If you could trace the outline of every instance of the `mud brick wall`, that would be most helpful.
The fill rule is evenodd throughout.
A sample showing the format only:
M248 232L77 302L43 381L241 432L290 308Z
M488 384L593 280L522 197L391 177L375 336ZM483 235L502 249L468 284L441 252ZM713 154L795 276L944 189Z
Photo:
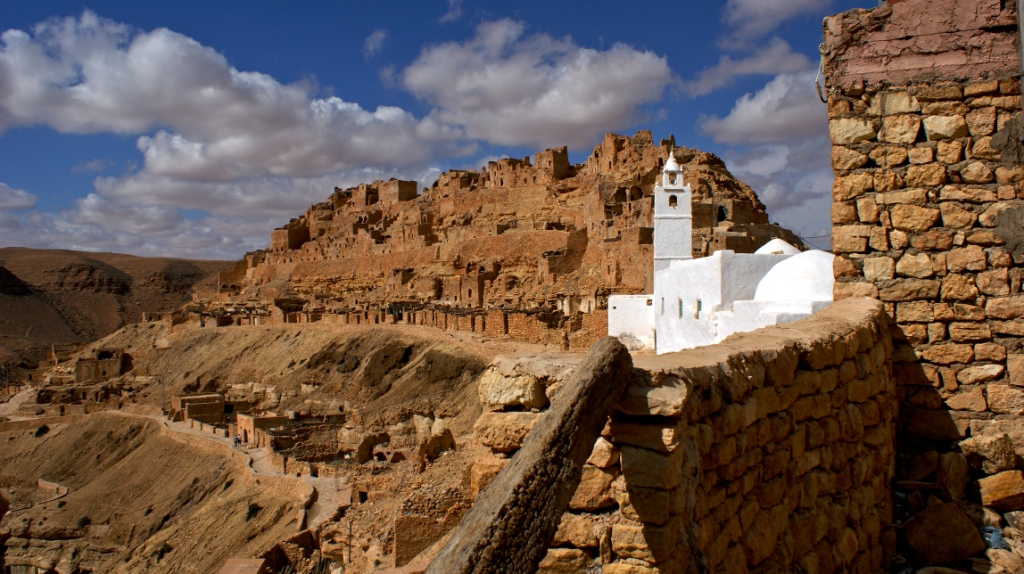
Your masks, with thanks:
M993 0L908 1L871 10L853 11L826 19L825 38L832 162L835 174L832 215L837 299L854 295L878 297L896 322L895 372L901 406L901 426L908 440L959 441L988 421L1024 415L1024 295L1020 294L1024 267L1024 171L1019 137L1021 102L1016 3Z
M582 571L599 563L605 573L708 572L878 572L891 556L895 543L889 482L894 474L895 387L891 373L890 321L879 302L862 298L841 301L807 320L739 335L715 346L635 360L637 379L620 401L584 469L583 477L540 570L544 572ZM476 423L477 437L494 452L473 465L474 488L485 488L541 415L525 412L488 412Z

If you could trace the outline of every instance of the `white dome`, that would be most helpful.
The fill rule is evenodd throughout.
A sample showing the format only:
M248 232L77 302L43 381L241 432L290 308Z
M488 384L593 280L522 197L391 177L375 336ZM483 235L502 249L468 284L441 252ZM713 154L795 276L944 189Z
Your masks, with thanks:
M771 240L755 251L755 254L771 254L780 252L786 255L795 255L801 253L800 250L783 240L776 238Z
M810 250L793 256L778 263L760 280L755 293L754 300L768 302L826 301L832 301L834 280L833 271L833 254L817 250Z
M674 149L668 155L668 159L665 164L663 171L667 172L674 171L682 171L674 155Z

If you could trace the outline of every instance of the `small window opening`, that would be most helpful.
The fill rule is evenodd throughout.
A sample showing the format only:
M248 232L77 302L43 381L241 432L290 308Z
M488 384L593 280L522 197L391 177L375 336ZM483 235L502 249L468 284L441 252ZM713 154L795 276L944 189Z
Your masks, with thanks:
M653 302L651 299L647 299L646 302L646 306L652 306Z
M699 298L696 302L694 315L694 319L697 319L702 309L702 302Z
M660 305L660 314L663 315L664 315L664 298L661 298Z
M683 303L681 299L682 298L678 299L677 298L678 313L678 317L680 320L683 316Z
M674 194L669 196L669 200L668 202L669 206L675 208L677 205L677 198Z

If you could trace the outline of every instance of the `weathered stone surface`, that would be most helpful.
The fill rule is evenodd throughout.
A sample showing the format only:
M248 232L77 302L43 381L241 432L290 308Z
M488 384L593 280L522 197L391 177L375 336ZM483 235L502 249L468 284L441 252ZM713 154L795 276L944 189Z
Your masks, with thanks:
M894 167L902 164L908 160L908 153L906 149L900 146L883 146L873 148L868 155L876 164L882 167Z
M1015 353L1011 354L1008 354L1006 359L1007 363L1008 378L1008 382L1012 385L1020 387L1024 387L1024 354Z
M1014 295L1009 297L995 298L988 299L985 310L988 317L992 319L1015 319L1024 318L1024 295Z
M934 150L928 147L915 147L909 149L908 154L909 161L913 164L919 164L930 163L934 158Z
M832 242L833 251L837 253L860 253L867 250L868 242L872 229L872 226L860 225L838 225L833 227Z
M542 413L520 412L484 412L475 423L474 429L478 442L498 452L511 452L519 449L532 428L543 415Z
M1019 470L1010 470L977 480L982 503L999 511L1010 511L1024 508L1024 474Z
M533 375L526 375L515 377L505 377L495 369L489 369L481 377L478 384L478 390L481 402L487 410L498 410L506 407L543 408L549 404L543 387Z
M663 489L639 487L620 479L613 484L612 493L619 505L621 514L629 519L652 524L664 524L669 520L672 509L672 492Z
M471 488L474 499L488 486L502 469L509 463L510 459L506 458L499 458L489 454L478 458L473 464L471 468L470 477Z
M605 528L596 521L591 515L585 514L580 515L564 512L552 543L557 546L569 544L578 548L597 548L600 543L599 530Z
M879 294L878 288L872 283L858 282L843 283L837 282L834 286L833 296L836 301L849 298L857 297L878 298Z
M921 111L921 107L916 98L904 92L882 92L875 95L872 99L866 113L875 116L911 113Z
M925 563L939 564L948 563L964 559L984 551L986 546L978 531L964 513L952 502L928 507L910 519L904 526L904 537L907 544Z
M974 351L972 345L960 344L936 344L920 349L921 358L931 363L942 364L967 363L972 361L974 357Z
M614 445L602 437L599 437L596 442L593 450L586 463L600 468L607 468L618 463L619 459L619 451Z
M976 283L981 293L988 295L999 296L1010 295L1009 272L1007 269L1003 268L984 272L978 274L976 278Z
M978 138L990 135L995 131L996 111L994 108L980 108L970 111L965 117L968 129L972 137Z
M1007 358L1007 352L1005 347L1001 345L993 343L980 343L975 345L975 356L977 360L982 361L1004 362Z
M927 439L940 440L958 440L964 438L970 426L970 418L961 415L968 414L953 411L917 409L907 422L906 430L911 435Z
M975 161L970 163L965 167L961 169L960 174L963 181L967 183L978 184L988 183L994 180L995 176L991 170L982 162Z
M540 574L573 574L581 572L588 566L591 560L588 554L581 550L568 548L550 548L540 562L537 571Z
M974 301L980 295L973 277L954 273L947 275L942 281L941 294L943 301Z
M979 138L972 147L972 157L980 159L985 159L993 161L998 161L1001 156L1001 152L992 145L992 136Z
M622 396L615 407L617 411L628 415L647 416L659 416L676 417L680 416L688 394L688 389L685 383L676 377L667 377L661 381L660 386L648 387L630 386Z
M1019 416L1024 415L1024 389L1008 385L994 384L989 384L986 390L990 409L997 414L1006 414Z
M953 235L936 230L931 230L924 233L916 234L911 237L910 242L911 246L917 249L928 251L947 251L953 244ZM904 233L901 231L893 231L894 236L897 233Z
M854 169L864 166L868 161L868 156L852 149L840 146L834 146L832 152L832 165L834 169L845 171Z
M672 489L680 483L682 476L682 466L681 462L683 450L678 448L673 454L668 455L641 448L629 446L622 446L620 454L620 461L623 474L629 484L637 486L666 489Z
M985 551L985 555L989 562L994 567L989 571L994 574L1001 571L1006 574L1012 574L1024 572L1024 559L1018 554L1008 550L991 548Z
M893 226L904 231L919 232L927 230L938 221L940 214L939 209L922 207L911 205L895 205L890 212Z
M951 250L947 255L946 260L948 272L959 273L966 270L977 271L986 269L986 255L983 249L975 245Z
M979 222L982 226L991 228L997 226L1005 213L1010 212L1016 213L1021 210L1021 205L1002 202L998 202L988 207L979 217Z
M831 216L834 224L846 224L857 223L858 220L856 206L850 203L833 202L831 210Z
M990 189L977 187L968 187L948 185L941 188L939 197L941 201L959 201L975 203L984 203L993 202L997 200L996 192Z
M854 199L859 196L874 189L874 176L870 173L855 173L840 177L838 175L833 184L833 198L838 201L843 201Z
M616 504L611 492L611 484L618 475L617 469L603 469L586 465L583 469L581 480L569 504L570 508L576 510L596 510L612 506Z
M670 426L659 424L641 424L619 421L612 421L611 426L612 439L615 443L635 446L661 452L671 452L678 446L682 429L678 424Z
M966 122L963 116L956 115L954 116L933 116L927 117L923 120L927 141L933 141L965 137L969 134Z
M995 432L971 437L961 442L960 447L969 462L974 466L981 469L984 473L990 475L1015 468L1017 456L1012 442L1006 433Z
M892 259L885 257L870 257L863 260L863 275L869 281L873 281L888 280L894 277L895 264Z
M945 500L962 500L966 494L969 481L969 469L967 461L963 454L955 452L940 454L936 481Z
M888 116L883 119L883 127L879 140L890 143L912 144L917 138L921 123L920 117L915 115L896 115L894 116Z
M979 217L972 212L965 209L954 203L945 202L940 205L941 216L944 226L954 229L967 229L972 227Z
M908 168L906 179L906 186L915 188L937 186L947 182L947 177L946 168L942 165L933 163L924 165L913 165Z
M979 386L972 386L974 387L962 388L954 395L947 398L945 402L948 407L954 410L976 412L985 412L987 409L987 404L984 393L983 388Z
M999 83L997 80L991 80L989 81L975 81L965 86L963 91L964 97L971 97L987 95L992 95L998 93Z
M949 325L949 335L950 339L956 342L969 342L986 341L991 340L992 335L989 325L985 323L953 323Z
M667 525L663 526L646 525L642 526L635 526L624 524L613 525L611 539L613 551L616 555L640 559L652 563L663 562L671 557L677 546L676 538L678 531L677 521L670 521Z
M898 301L910 301L924 299L933 299L938 296L940 289L940 282L935 280L915 279L900 280L889 286L883 288L879 290L879 298L883 301L895 302Z
M856 203L857 214L860 222L867 223L876 223L879 219L880 211L877 203L873 198L868 197L858 199Z
M938 142L937 147L936 159L942 163L951 164L957 163L961 160L961 156L964 147L961 142L954 140L943 140Z
M596 343L559 393L556 402L536 425L513 460L478 498L463 518L447 543L430 563L427 572L431 574L533 571L546 554L547 547L580 482L583 467L614 403L634 378L632 360L626 348L616 338L606 337Z
M907 254L902 257L896 265L896 270L899 275L918 278L924 278L931 277L934 273L931 259L928 255L921 253L913 255ZM865 277L870 279L868 276L865 263Z
M833 143L839 145L848 145L870 140L874 138L877 132L871 123L866 120L854 118L831 120L829 123L829 131Z

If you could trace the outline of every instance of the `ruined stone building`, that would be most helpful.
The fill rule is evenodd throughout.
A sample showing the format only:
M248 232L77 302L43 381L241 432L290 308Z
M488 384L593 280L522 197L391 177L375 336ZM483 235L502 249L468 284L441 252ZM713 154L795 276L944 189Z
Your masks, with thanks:
M480 171L452 170L441 175L433 185L418 194L415 182L381 181L335 190L325 202L312 205L305 213L272 233L269 249L247 255L234 269L221 275L221 308L245 300L287 302L277 306L280 321L303 321L335 316L348 323L395 321L480 331L583 348L605 333L607 296L614 293L643 293L652 290L653 192L655 181L675 143L669 139L656 145L647 130L630 137L608 134L583 164L570 165L566 147L546 150L527 158L494 160ZM674 156L693 191L692 252L698 258L725 249L748 254L776 236L797 244L797 237L769 222L763 206L751 189L731 176L717 156L677 147Z

